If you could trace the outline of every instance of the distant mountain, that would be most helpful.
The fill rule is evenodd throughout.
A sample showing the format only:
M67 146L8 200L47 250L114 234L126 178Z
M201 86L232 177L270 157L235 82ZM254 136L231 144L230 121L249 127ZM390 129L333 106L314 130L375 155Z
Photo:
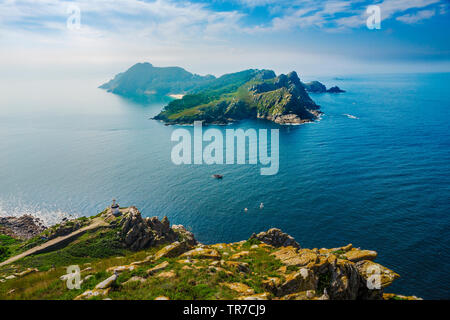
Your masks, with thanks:
M117 75L110 81L99 87L113 93L127 97L138 97L156 95L182 94L200 87L216 78L212 75L202 76L191 73L180 67L155 67L149 63L137 63L130 68L125 72Z

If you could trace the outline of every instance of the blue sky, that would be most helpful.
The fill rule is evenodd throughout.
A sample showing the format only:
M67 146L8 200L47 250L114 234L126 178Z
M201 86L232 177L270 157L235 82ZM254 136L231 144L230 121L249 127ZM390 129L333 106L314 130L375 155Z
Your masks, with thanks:
M89 0L69 1L47 0L0 0L0 67L6 72L37 70L76 72L93 72L113 74L136 62L145 61L161 66L178 65L194 72L220 74L247 68L269 68L279 72L297 71L303 75L333 75L359 73L450 71L450 2L446 0L392 0L354 1L332 0L328 1L264 0L198 0L186 1L164 0L149 1L135 0ZM381 29L368 30L366 23L369 16L365 11L369 5L379 5L381 16ZM80 8L80 29L68 29L67 22L74 9Z

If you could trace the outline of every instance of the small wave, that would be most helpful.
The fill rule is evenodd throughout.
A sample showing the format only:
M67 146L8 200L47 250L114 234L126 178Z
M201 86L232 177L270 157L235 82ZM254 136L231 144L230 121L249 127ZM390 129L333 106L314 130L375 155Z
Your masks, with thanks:
M344 115L351 119L359 119L359 118L353 115L349 114L342 114Z
M60 210L54 210L40 209L36 206L26 205L17 205L15 206L5 205L3 201L0 200L0 217L19 217L25 215L30 215L41 220L42 220L43 224L48 227L59 223L65 218L74 218L77 216Z

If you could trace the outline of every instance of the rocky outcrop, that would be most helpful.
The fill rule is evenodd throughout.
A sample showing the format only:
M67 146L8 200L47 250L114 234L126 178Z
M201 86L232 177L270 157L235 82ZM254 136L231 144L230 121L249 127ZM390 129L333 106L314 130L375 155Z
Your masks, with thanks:
M341 89L337 86L334 86L328 89L327 89L325 85L324 85L318 81L311 81L313 82L303 83L303 85L307 92L314 93L343 93L346 91Z
M337 86L334 86L327 90L328 93L343 93L347 91L341 89Z
M312 82L304 83L303 84L305 88L308 92L317 93L323 93L327 91L326 86L321 83L318 81L310 81Z
M299 249L300 245L292 246L293 238L287 236L277 229L272 229L267 232L263 232L257 235L252 235L251 239L256 239L280 248L270 254L289 268L298 268L296 272L288 273L288 269L280 270L282 277L273 277L263 282L263 286L275 295L284 299L305 299L309 297L316 299L351 300L358 299L383 300L383 290L400 276L393 271L372 261L378 256L376 251L354 248L351 244L341 247L329 249ZM310 290L314 290L315 296L305 294ZM273 240L275 233L277 236L278 241ZM289 239L284 242L278 238ZM283 242L290 245L284 246Z
M287 234L282 232L281 230L276 228L272 228L265 232L261 232L257 234L252 234L251 239L255 239L275 247L286 247L291 246L295 248L300 248L300 246L293 237Z
M141 214L138 209L134 207L130 207L128 211L123 216L120 221L121 237L125 246L133 250L138 250L159 245L165 243L167 243L185 239L189 244L195 244L196 241L193 235L185 229L180 226L176 226L176 228L171 228L170 223L167 217L165 217L160 221L157 217L147 218L142 218Z
M313 121L317 116L311 111L319 108L309 96L305 90L296 72L292 72L286 75L281 75L274 79L273 83L263 83L258 85L254 85L250 90L255 105L257 110L257 117L269 120L281 124L298 124Z
M70 234L88 225L89 225L90 221L89 219L79 219L69 220L65 218L66 219L63 219L61 223L50 228L46 230L45 235L48 241L49 240L59 237L65 236Z
M43 232L46 228L41 220L30 215L25 215L18 217L0 217L0 233L8 235L14 238L22 239L27 240L32 238Z

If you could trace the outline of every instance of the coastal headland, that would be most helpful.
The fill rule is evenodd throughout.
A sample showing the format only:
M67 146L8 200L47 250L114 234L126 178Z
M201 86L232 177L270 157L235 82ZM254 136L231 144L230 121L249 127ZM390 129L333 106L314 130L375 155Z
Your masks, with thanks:
M353 300L357 299L384 300L406 300L419 298L387 293L384 289L400 276L395 272L375 262L378 253L371 250L361 249L350 244L335 248L305 249L291 236L275 228L252 235L245 241L205 245L198 242L193 234L181 225L171 225L166 217L160 220L156 217L144 218L136 207L128 207L114 212L110 207L95 216L64 221L43 231L37 230L34 236L28 240L18 238L12 233L1 235L2 261L0 268L0 299L159 299L180 299L209 300L224 299L247 300ZM74 274L67 271L70 267L80 271Z

